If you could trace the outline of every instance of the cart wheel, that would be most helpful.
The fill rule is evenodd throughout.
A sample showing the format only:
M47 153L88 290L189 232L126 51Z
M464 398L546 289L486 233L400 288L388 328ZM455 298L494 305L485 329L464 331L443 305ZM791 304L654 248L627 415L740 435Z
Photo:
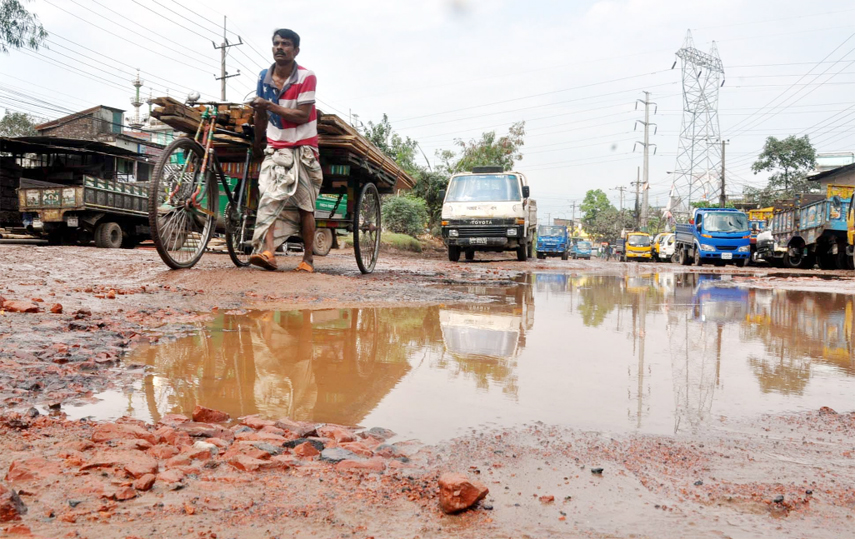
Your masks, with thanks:
M379 254L381 227L381 204L378 190L373 183L367 183L362 189L358 197L353 218L353 241L356 260L358 267L363 274L371 273L375 266Z
M218 204L217 178L213 172L214 164L210 162L204 177L201 172L205 149L193 140L188 138L179 138L169 144L156 163L149 193L149 223L152 239L161 258L172 269L191 268L201 257L214 231Z
M326 256L332 248L333 242L333 230L328 228L318 228L316 230L313 245L313 255Z
M225 212L225 226L226 244L229 255L234 264L239 267L245 267L249 265L249 258L252 253L252 247L251 243L254 231L255 221L255 212L246 207L242 208L235 207L232 203L228 203Z

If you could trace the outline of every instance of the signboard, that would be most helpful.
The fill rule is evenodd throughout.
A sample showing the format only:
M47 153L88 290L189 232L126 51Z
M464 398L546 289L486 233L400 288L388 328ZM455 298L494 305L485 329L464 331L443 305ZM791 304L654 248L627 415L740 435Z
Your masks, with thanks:
M852 196L855 191L855 186L849 185L837 185L829 184L827 187L827 198L831 198L834 196L838 196L845 200L849 200Z

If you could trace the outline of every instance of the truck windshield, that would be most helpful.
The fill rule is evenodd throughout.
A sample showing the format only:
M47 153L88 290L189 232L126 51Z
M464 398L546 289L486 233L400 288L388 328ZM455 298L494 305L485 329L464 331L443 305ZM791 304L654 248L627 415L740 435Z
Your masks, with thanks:
M449 186L445 202L488 202L517 201L521 200L519 180L516 175L504 175L495 174L491 175L477 175L461 176L453 178Z
M703 223L704 229L709 232L744 232L749 230L747 218L743 213L729 212L727 213L710 213L704 216Z
M632 246L636 246L645 247L650 246L651 242L650 237L645 235L631 235L628 239L628 244Z
M590 250L591 246L590 242L584 241L582 241L577 243L577 248L583 250Z
M538 235L542 237L549 237L564 236L564 228L559 226L543 226L538 228Z

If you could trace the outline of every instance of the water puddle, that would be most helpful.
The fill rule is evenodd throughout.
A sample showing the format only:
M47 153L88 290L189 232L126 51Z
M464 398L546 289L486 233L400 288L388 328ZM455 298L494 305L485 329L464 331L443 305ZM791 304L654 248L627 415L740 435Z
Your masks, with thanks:
M151 373L131 392L109 392L99 403L66 410L73 416L117 417L126 414L152 421L167 413L190 413L196 404L223 410L235 417L250 414L353 425L381 426L430 443L485 426L510 426L537 421L595 430L657 433L696 432L710 421L830 407L850 411L855 390L855 297L825 293L740 288L721 275L657 273L634 276L577 276L542 272L513 287L471 286L465 290L491 300L487 303L423 307L345 309L283 312L253 312L243 315L220 314L198 335L138 349L127 361L149 364Z

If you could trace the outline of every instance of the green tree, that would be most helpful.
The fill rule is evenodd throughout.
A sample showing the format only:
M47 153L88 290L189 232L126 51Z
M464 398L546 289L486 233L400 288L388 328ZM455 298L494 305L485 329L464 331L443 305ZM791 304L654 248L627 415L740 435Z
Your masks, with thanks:
M607 241L613 244L620 236L621 230L633 228L635 220L632 214L629 210L620 211L612 206L598 212L595 217L590 223L585 225L585 231L596 241Z
M408 137L403 138L393 130L387 115L383 114L382 120L376 124L370 121L362 130L362 134L379 149L392 159L405 171L412 176L417 176L422 169L417 163L418 143Z
M764 199L774 198L778 200L793 197L816 190L815 184L807 179L807 174L816 167L816 153L807 135L798 138L792 135L782 140L772 137L767 138L762 152L751 167L755 175L761 172L771 172L766 188L761 190L753 189L746 190L747 194Z
M17 49L25 47L33 49L38 49L49 35L39 22L37 16L28 12L19 0L0 0L0 52L8 53L10 48Z
M29 136L34 136L38 134L34 127L42 120L29 114L17 112L11 112L7 110L2 118L0 118L0 136L10 137Z
M522 159L521 149L524 144L525 122L521 121L511 125L507 135L499 136L493 131L482 133L480 140L472 139L468 142L455 138L454 145L459 148L460 154L448 150L440 151L436 154L449 174L468 171L477 166L501 166L505 170L513 169L515 162Z
M581 205L581 210L583 213L582 222L586 232L595 221L600 212L610 209L614 210L613 206L608 199L607 195L599 188L594 190L588 190Z

